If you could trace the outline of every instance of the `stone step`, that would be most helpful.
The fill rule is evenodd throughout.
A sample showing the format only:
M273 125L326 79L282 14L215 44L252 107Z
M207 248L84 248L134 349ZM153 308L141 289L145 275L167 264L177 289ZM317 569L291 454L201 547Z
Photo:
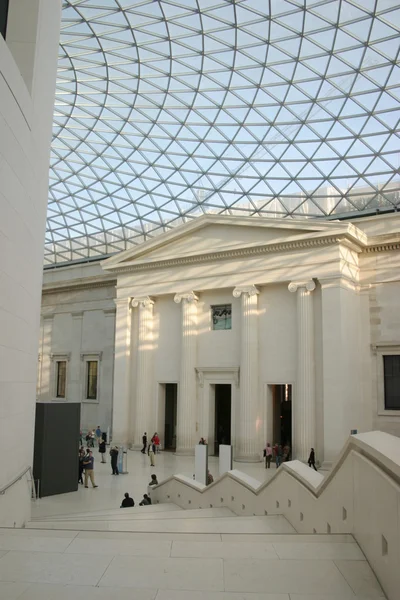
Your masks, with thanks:
M125 515L148 514L172 512L180 512L185 510L173 503L162 503L151 505L130 507L124 509L119 508L101 509L89 511L54 515L50 516L42 516L32 517L31 521L55 521L74 520L84 518L102 519L116 515L121 515L123 509L124 516Z
M124 509L120 509L117 514L113 514L101 516L95 516L91 515L78 517L72 514L69 518L61 519L47 519L42 521L49 522L51 521L57 523L63 522L67 523L71 521L83 523L88 522L99 522L106 521L110 522L129 521L139 519L143 520L166 519L189 519L213 517L227 518L226 517L236 518L236 516L229 508L220 508L198 509L184 511L186 510L176 511L156 511L149 513L149 511L141 511L141 507L137 507L140 509L134 512L126 513ZM40 520L36 519L31 523L36 523Z
M83 521L37 521L27 523L27 528L32 529L72 530L77 531L106 531L125 532L168 533L235 534L283 534L296 533L294 529L282 515L259 517L237 517L227 516L222 518L219 516L190 518L176 518L172 518L148 519L113 520ZM190 515L191 510L184 513L177 513Z

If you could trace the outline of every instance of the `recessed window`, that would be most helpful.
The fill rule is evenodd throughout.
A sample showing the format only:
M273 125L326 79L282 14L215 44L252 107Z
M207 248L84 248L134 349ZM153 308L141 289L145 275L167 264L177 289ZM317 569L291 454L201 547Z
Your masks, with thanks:
M56 366L56 398L66 398L66 375L67 361L57 361Z
M98 360L94 361L87 361L86 364L87 377L86 378L86 398L92 400L96 400L97 398L98 369Z
M232 327L231 322L232 308L232 304L226 304L222 305L215 305L211 306L212 328L214 330L230 330Z
M400 355L383 355L384 367L384 390L385 410L400 410Z

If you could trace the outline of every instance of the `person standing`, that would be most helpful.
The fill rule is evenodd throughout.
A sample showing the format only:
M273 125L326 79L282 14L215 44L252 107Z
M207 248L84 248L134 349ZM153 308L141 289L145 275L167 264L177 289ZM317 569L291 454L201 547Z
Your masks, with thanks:
M89 451L83 462L83 465L85 469L85 488L88 488L88 482L89 478L90 478L93 488L97 488L98 487L95 483L94 476L94 459L93 454L91 450L89 450Z
M147 445L147 432L144 432L143 436L142 437L143 449L142 447L141 453L145 454Z
M150 463L153 468L155 465L155 459L156 445L153 443L151 443L149 449L149 453Z
M272 450L271 446L269 442L268 441L266 446L265 453L265 468L270 468L271 461L272 457Z
M279 444L276 451L276 467L277 469L280 465L282 461L282 448L281 444Z
M101 463L105 464L106 462L105 457L106 447L106 443L104 439L100 439L99 442L99 451L101 454Z
M153 486L158 485L158 483L157 476L154 474L151 475L151 480L149 484L147 485L149 486Z
M98 425L95 431L96 439L98 443L100 443L101 437L102 432L101 431L100 426Z
M155 452L158 453L159 453L160 441L160 439L157 432L155 432L151 441L155 446Z
M316 472L317 470L317 469L315 465L315 453L314 448L311 448L310 455L309 454L308 464L310 468L313 467Z
M83 462L85 458L85 451L83 446L81 446L78 457L79 463L79 472L78 483L84 484L83 478L83 474L84 468Z
M283 449L283 462L285 462L289 461L290 455L290 446L288 442L287 442Z
M117 446L113 446L110 450L112 473L114 475L119 475L118 464L118 458L119 450Z

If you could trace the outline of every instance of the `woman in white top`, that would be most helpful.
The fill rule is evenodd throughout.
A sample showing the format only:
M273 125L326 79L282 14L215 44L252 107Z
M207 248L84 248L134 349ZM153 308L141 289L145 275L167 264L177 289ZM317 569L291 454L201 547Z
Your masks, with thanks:
M271 446L269 442L267 442L265 452L265 468L270 468L271 461L272 457L272 450Z

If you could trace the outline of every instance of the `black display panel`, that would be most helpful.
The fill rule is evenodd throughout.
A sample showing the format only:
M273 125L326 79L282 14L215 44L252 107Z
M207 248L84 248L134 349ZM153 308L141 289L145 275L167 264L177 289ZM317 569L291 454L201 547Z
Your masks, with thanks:
M0 0L0 34L4 37L2 38L6 38L6 33L7 23L9 4L9 0Z
M78 487L78 457L80 426L80 403L64 403L60 404L46 403L36 403L36 412L33 469L34 479L39 481L36 487L39 496L42 497L76 491Z

